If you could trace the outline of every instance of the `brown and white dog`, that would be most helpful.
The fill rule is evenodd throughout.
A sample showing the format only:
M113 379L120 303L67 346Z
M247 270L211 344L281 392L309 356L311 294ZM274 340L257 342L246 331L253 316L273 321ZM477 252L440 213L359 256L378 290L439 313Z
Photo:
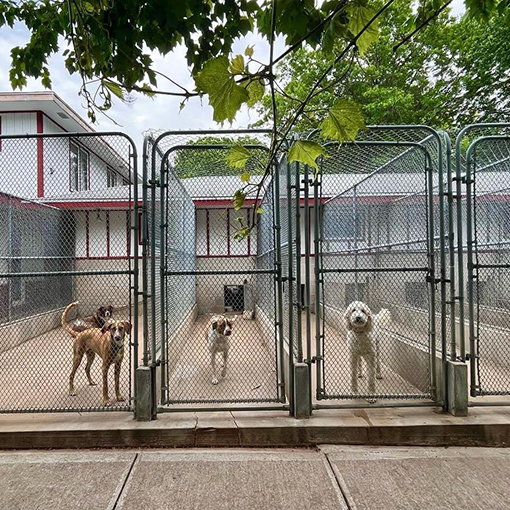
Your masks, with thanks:
M71 323L72 330L78 333L92 328L102 328L108 321L112 319L113 313L113 306L111 305L107 307L102 306L97 309L95 313L89 316L83 318L77 319ZM69 304L69 310L73 307L78 305L80 303L76 302Z
M232 326L237 317L229 318L222 316L213 316L209 325L207 333L208 346L211 357L211 364L213 375L211 383L216 386L219 383L216 368L216 353L223 353L223 365L221 373L221 378L226 376L228 358L230 346L230 340L232 332Z
M75 338L73 345L73 364L69 382L69 394L75 397L74 382L75 375L84 355L88 356L85 371L90 386L96 384L91 377L90 370L96 354L100 356L102 360L103 405L107 406L111 404L108 393L108 375L109 367L114 363L114 371L116 400L120 402L125 401L125 397L120 394L120 374L124 353L125 337L131 333L131 323L127 321L110 321L104 324L102 328L91 328L81 332L76 332L67 325L67 315L73 304L69 304L64 311L62 318L62 327Z

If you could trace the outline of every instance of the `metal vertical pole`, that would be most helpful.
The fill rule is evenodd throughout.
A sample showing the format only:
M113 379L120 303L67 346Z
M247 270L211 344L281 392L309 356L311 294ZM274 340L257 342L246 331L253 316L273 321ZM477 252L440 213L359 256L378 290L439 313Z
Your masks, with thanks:
M441 312L441 340L442 382L442 393L443 407L446 411L447 405L447 392L448 388L447 383L447 336L446 315L447 311L446 294L446 254L445 237L444 198L444 178L443 165L439 163L438 170L439 211L439 233L440 241L439 245L440 253L440 272ZM442 160L442 152L439 152L439 156ZM439 138L438 143L440 149L441 143Z
M138 232L139 224L138 211L139 207L138 200L138 187L137 156L136 147L133 143L131 156L133 160L133 199L134 205L130 212L134 214L133 222L134 226L130 225L133 251L133 290L134 300L133 323L133 336L134 340L132 343L133 347L134 365L135 373L138 366L138 361L139 354L138 349L139 309L139 272L138 249ZM136 377L133 378L133 392L136 399Z
M277 309L276 320L278 336L279 352L280 365L279 380L282 390L280 394L280 401L285 402L285 391L284 382L285 378L284 371L284 335L283 322L284 318L283 313L283 296L282 273L281 238L280 201L280 195L279 168L273 164L273 196L274 202L273 206L274 214L274 220L275 258L274 263L277 294ZM293 391L291 386L290 391Z
M430 287L430 307L429 316L430 338L430 352L431 374L431 392L434 399L437 399L437 378L436 355L436 321L435 312L436 308L435 289L436 280L435 279L435 251L434 228L434 207L433 184L433 170L429 154L425 154L425 169L427 177L428 213L429 224L428 235L428 276Z
M471 396L476 396L476 371L477 355L475 343L474 298L474 267L473 246L475 242L473 234L473 215L472 200L474 200L472 192L472 176L471 178L472 164L471 157L474 144L469 147L467 154L466 175L466 204L467 226L467 260L468 282L468 310L469 332L469 345L470 349L469 353L470 369L470 392Z
M312 398L312 394L311 390L312 386L311 365L310 364L312 360L311 345L311 308L310 304L311 300L311 293L310 286L311 282L310 261L310 214L309 191L310 178L309 177L309 169L308 165L305 165L304 172L304 217L305 221L304 225L305 233L304 232L305 247L304 251L305 255L305 302L306 324L306 357L308 365L308 369L310 394L310 408L311 410Z
M147 164L149 139L145 137L143 145L142 193L143 197L142 210L142 223L141 227L142 233L142 301L143 323L143 365L148 366L148 345L149 341L148 336L148 289L149 285L148 278L147 230L148 224L147 209L148 195L147 191L148 187L148 173Z
M294 279L293 270L293 231L292 224L293 220L292 213L292 189L290 164L286 162L287 182L287 204L288 226L288 235L287 239L288 245L288 273L287 278L289 299L288 308L289 332L289 383L290 387L288 392L289 396L290 408L292 414L294 407L293 397L294 385L294 342L293 305L294 307L293 298Z
M296 163L295 168L295 188L296 196L295 219L295 239L296 247L295 251L296 269L296 304L295 302L297 319L297 359L298 363L303 363L302 330L302 310L303 308L301 286L301 219L300 202L301 190L300 167L299 163Z
M322 367L322 344L321 325L322 321L321 314L321 280L322 276L320 262L321 264L322 245L321 230L320 225L321 209L319 189L322 173L320 170L314 181L314 255L315 299L315 316L316 362L316 397L319 401L322 396L322 379L321 375Z
M12 267L12 203L10 194L7 198L7 240L8 244L7 248L8 266L7 271L9 275L11 275ZM8 283L9 294L8 299L8 322L12 321L12 301L11 297L12 293L12 277L10 277Z
M358 225L357 210L357 188L356 184L353 188L353 205L352 212L353 216L354 236L354 262L355 274L354 272L355 280L355 292L356 300L358 301L360 300L359 291L359 285L358 264L358 235L357 229Z
M167 179L168 173L166 168L167 157L162 159L160 174L160 243L160 258L159 262L160 266L160 308L161 306L160 315L161 361L161 400L162 404L167 403L167 385L166 378L167 356L166 321L166 289L165 285L166 257L166 232L167 228L166 217L166 199L168 191ZM155 251L155 245L152 250Z

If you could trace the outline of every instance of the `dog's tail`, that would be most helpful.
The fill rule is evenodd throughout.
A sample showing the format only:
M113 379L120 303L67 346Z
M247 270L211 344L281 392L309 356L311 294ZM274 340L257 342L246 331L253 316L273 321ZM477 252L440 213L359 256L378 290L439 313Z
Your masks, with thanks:
M384 327L388 325L391 319L391 314L389 310L385 309L381 309L379 313L375 315L375 323L380 327Z
M73 302L68 305L65 309L62 315L61 324L64 330L65 330L69 333L74 337L75 337L79 334L75 331L68 325L67 320L67 316L69 312L73 307L78 305L78 302Z

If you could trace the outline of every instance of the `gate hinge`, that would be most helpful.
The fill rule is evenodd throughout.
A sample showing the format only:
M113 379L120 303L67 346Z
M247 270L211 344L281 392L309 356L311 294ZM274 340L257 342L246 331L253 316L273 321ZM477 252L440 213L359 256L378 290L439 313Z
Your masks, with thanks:
M466 353L466 360L477 359L479 359L479 356L474 354Z
M151 185L155 185L156 187L160 187L160 181L157 179L153 181L152 179L149 179L148 182Z

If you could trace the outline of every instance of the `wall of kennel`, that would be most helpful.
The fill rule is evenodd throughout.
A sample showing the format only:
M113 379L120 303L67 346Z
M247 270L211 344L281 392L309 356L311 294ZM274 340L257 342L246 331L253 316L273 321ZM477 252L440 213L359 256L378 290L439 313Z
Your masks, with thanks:
M448 186L443 176L446 159L444 137L427 126L380 126L368 128L353 144L328 144L328 157L321 162L317 180L309 178L312 170L304 169L305 262L313 256L314 271L304 272L306 304L315 315L308 314L306 328L306 360L315 367L313 407L367 406L366 399L374 405L438 405L447 393L446 364L452 330L452 285L447 270L451 258L447 232L449 221L446 193ZM357 333L345 316L352 302L359 302L354 308L368 307L373 316L373 329L364 340L362 327ZM305 186L313 187L313 204L318 204L318 210L310 207L310 192Z
M286 391L290 370L284 345L283 294L280 230L280 193L279 172L273 171L267 183L260 189L256 186L268 158L267 130L231 131L180 131L147 133L144 148L145 160L144 212L149 226L143 237L146 284L153 299L144 300L147 313L147 334L144 340L144 363L153 367L155 386L155 406L159 412L234 408L289 409ZM227 361L219 354L214 357L217 369L215 373L208 334L219 316L232 322ZM253 180L248 183L240 180L240 170L229 167L226 158L234 146L248 152L246 170ZM262 209L252 234L246 238L235 235L251 223L255 209ZM239 188L244 188L245 197L234 207L232 197Z
M508 404L508 402L495 400L499 396L510 395L510 293L510 208L508 204L510 168L510 124L476 124L465 127L456 138L455 157L457 189L458 251L459 288L463 290L459 311L460 336L459 357L470 365L470 397L489 397L485 399L473 399L472 405Z
M121 133L53 133L0 136L0 364L0 412L36 412L130 410L133 396L133 373L137 366L138 312L138 206L137 151L132 139ZM106 349L94 355L88 342L68 332L80 321L95 321L94 316L101 308L102 320L107 320L109 307L113 308L112 319L126 322L122 343L115 346L115 359L107 359L110 403L103 398L101 353L111 352ZM74 378L74 389L70 389L70 375L74 361L81 359L81 365ZM61 326L63 310L74 301L78 303L69 310L67 330ZM118 388L114 372L118 363ZM107 333L105 342L111 342Z

